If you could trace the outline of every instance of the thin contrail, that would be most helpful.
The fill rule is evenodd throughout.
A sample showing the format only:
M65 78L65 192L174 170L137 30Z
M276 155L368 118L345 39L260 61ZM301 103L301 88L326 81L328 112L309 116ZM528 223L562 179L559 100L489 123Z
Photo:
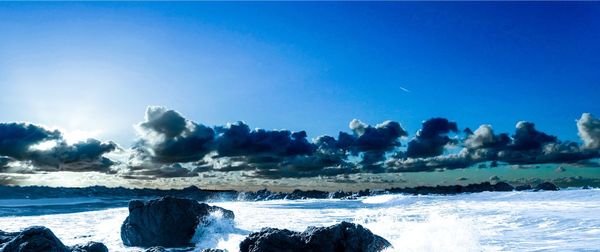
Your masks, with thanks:
M405 88L401 86L399 86L400 89L408 93L412 92L406 88Z

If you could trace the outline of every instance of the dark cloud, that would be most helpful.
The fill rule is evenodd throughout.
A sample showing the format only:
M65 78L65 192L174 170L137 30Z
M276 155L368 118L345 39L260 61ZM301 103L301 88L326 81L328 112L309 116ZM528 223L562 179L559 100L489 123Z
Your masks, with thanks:
M406 156L410 158L418 158L438 156L444 153L444 147L453 140L446 135L451 132L458 132L457 124L455 122L451 122L444 118L433 118L423 122L422 127L417 133L415 138L409 142L407 147Z
M349 123L350 132L340 132L337 137L321 136L309 141L306 131L252 129L243 122L236 122L220 127L210 127L188 120L178 112L161 107L148 107L144 121L135 126L140 137L130 150L121 150L114 142L103 142L93 139L69 145L59 131L25 123L0 123L0 173L23 173L61 171L95 171L117 174L125 178L149 179L199 176L200 173L219 173L237 172L247 179L259 178L266 179L346 176L358 173L390 173L436 171L465 168L476 165L493 168L499 163L520 166L527 166L545 163L562 163L579 164L600 157L600 120L586 113L576 122L583 144L564 142L549 134L539 131L532 122L518 122L514 134L495 133L491 125L482 125L475 130L464 129L464 138L452 138L447 134L459 132L456 123L443 118L433 118L423 122L422 127L408 143L406 151L402 151L401 140L409 134L398 122L388 121L372 126L355 119ZM114 151L120 155L105 155Z
M186 168L178 163L163 165L159 165L155 167L134 167L122 176L129 178L141 179L164 178L189 177L193 177L198 176L198 170Z
M250 130L249 126L241 122L229 124L225 127L215 129L219 134L216 140L216 148L218 155L222 157L241 156L269 156L278 157L298 155L309 155L313 153L315 149L315 145L310 143L306 140L307 135L305 131L293 132L286 130L274 130L272 131L260 129Z
M464 142L465 150L467 153L466 157L470 158L472 162L495 161L500 161L512 164L529 164L552 163L571 163L596 157L598 153L582 149L577 143L569 142L561 142L554 136L538 131L533 123L525 122L517 123L515 132L511 139L505 134L495 135L490 125L482 125L472 134L467 137Z
M94 171L107 172L114 162L102 156L116 149L117 145L112 142L104 143L94 139L89 139L86 141L73 144L67 144L58 130L48 130L43 127L31 124L23 123L2 123L0 126L0 156L4 156L0 161L0 170L7 172L13 172L20 173L38 171ZM31 165L34 169L16 168L7 169L8 162L15 162L19 161L26 165ZM42 148L38 145L49 143L47 148Z
M6 156L21 160L26 159L29 154L30 147L45 141L56 140L62 139L62 136L60 132L56 130L49 130L36 125L25 123L0 123L0 156Z
M141 123L137 127L140 139L134 147L139 158L144 159L150 159L155 162L169 163L197 161L203 158L211 149L211 144L215 135L213 129L186 119L177 112L173 110L168 110L162 107L148 107L146 112L145 121Z
M338 138L336 146L348 152L353 155L360 155L361 160L359 164L364 171L375 172L383 172L382 163L385 159L385 154L390 151L400 146L400 138L408 135L407 131L397 122L391 121L386 121L373 127L355 119L350 122L349 126L353 133L352 135L344 132L340 132Z
M3 172L7 170L8 169L8 165L12 160L11 158L7 157L0 156L0 172Z
M557 143L557 137L546 134L535 129L534 123L523 121L517 123L516 127L516 131L513 136L513 140L509 147L510 149L518 151L534 150L539 149L546 144L553 143Z
M114 142L104 142L94 139L87 140L70 145L64 142L60 142L55 146L47 150L32 150L30 154L30 160L34 166L41 170L52 171L89 171L110 172L110 167L116 163L102 155L113 151L119 147Z

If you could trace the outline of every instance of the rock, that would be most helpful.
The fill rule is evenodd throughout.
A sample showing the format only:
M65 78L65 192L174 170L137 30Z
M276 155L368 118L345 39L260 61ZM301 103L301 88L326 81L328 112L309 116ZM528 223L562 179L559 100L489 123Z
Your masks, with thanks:
M204 249L200 252L227 252L226 250L218 249L211 248L207 249Z
M550 191L556 191L559 189L552 183L548 182L544 182L544 183L539 184L535 187L535 191L543 190Z
M513 191L514 189L514 187L507 183L503 182L497 182L497 183L493 185L494 192L495 191Z
M108 252L108 248L102 243L92 241L85 244L79 244L71 247L71 252Z
M11 240L19 234L18 232L12 232L14 233L9 232L5 232L0 230L0 248L1 246L1 245Z
M515 189L517 191L531 190L532 189L531 185L519 185L521 186L516 186Z
M143 251L146 252L164 252L168 251L163 247L159 246L155 246L153 247L147 248L147 249Z
M154 246L175 247L184 247L192 245L190 241L202 219L215 211L221 211L224 218L234 219L234 215L232 211L198 202L194 200L170 197L165 197L145 202L134 200L129 202L129 216L126 218L121 227L121 239L125 245L130 246L150 247Z
M66 252L70 251L53 233L50 229L42 226L33 226L25 229L12 238L11 240L5 243L2 252L35 252L39 251L50 252Z
M240 243L240 252L324 252L333 251L356 252L375 252L380 251L392 245L388 241L381 237L373 234L372 232L360 225L347 222L343 222L329 227L310 227L301 233L284 229L268 228L264 228L258 232L250 234L247 238Z

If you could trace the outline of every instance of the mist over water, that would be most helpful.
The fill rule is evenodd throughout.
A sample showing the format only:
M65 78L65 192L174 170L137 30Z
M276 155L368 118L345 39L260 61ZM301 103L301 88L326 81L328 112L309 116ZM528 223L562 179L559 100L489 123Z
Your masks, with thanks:
M264 227L274 227L302 231L308 226L327 226L343 221L350 221L363 225L392 243L394 247L388 251L593 251L600 246L600 189L584 190L575 189L549 192L489 192L448 196L381 195L352 200L284 200L253 202L234 201L213 203L235 212L235 221L224 220L217 212L206 220L210 226L198 230L192 241L196 244L195 251L210 247L222 248L237 252L239 242L251 232L257 231ZM103 242L113 251L140 251L140 248L128 248L123 246L120 237L120 225L127 215L127 208L118 207L109 209L75 213L26 216L0 216L0 230L15 231L33 225L43 225L49 227L65 244L70 245L93 240Z

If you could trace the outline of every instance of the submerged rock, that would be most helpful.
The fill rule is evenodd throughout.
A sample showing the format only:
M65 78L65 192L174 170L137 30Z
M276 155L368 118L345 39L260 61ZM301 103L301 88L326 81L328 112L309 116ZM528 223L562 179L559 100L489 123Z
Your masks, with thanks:
M534 188L536 192L537 191L542 190L552 191L556 191L559 189L553 183L547 182L545 182L538 185Z
M240 252L325 252L332 251L355 252L378 252L392 245L388 241L365 228L357 224L346 222L327 227L309 227L303 232L296 232L285 229L269 228L263 228L261 231L250 234L247 238L240 243Z
M108 252L108 248L102 243L98 242L92 242L94 241L83 244L79 244L72 247L71 246L71 251L74 252Z
M168 196L161 198L144 202L137 200L133 200L129 202L129 216L126 218L121 227L121 238L126 246L131 246L150 247L154 246L175 247L183 247L191 245L191 240L200 222L213 211L221 211L224 218L233 219L234 215L232 211L198 202L194 200L170 197Z
M42 226L33 226L25 229L13 237L3 245L2 252L35 252L39 251L52 252L66 252L70 251L53 233L50 229Z

